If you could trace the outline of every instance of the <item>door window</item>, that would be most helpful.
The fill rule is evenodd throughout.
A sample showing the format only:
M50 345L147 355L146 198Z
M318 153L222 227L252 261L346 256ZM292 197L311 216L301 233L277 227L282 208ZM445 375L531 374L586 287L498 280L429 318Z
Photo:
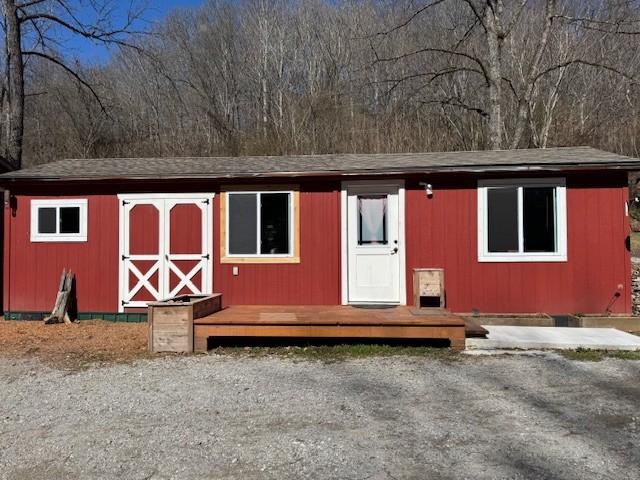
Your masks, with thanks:
M387 195L358 195L357 202L358 213L357 217L358 221L358 245L388 245Z

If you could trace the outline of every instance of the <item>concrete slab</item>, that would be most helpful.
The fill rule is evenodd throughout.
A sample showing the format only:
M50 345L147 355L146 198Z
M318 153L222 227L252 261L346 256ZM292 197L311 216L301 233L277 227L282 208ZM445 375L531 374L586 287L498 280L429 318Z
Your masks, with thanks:
M499 326L483 325L489 332L487 339L477 338L470 338L466 340L466 349L562 349L570 350L581 348L599 350L640 350L640 337L611 328L584 328Z

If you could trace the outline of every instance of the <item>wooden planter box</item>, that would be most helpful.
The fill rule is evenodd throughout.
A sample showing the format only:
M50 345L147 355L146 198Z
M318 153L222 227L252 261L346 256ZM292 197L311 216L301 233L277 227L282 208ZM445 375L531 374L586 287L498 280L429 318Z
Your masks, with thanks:
M161 301L148 304L148 344L150 352L171 352L188 353L193 352L193 320L215 313L221 309L221 293L211 295L183 295Z
M615 328L622 331L633 333L640 332L640 317L636 317L628 315L624 315L614 314L607 316L595 314L584 314L582 315L571 315L569 318L569 326L573 327L588 328Z
M556 326L556 322L554 318L544 313L530 314L489 314L491 313L475 315L472 313L460 313L459 315L468 318L481 325L496 326L529 326L552 327Z

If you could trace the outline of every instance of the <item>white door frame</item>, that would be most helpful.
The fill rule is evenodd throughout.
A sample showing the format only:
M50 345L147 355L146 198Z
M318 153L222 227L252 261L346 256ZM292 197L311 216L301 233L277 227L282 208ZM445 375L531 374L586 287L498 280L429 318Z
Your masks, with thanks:
M342 305L349 305L349 295L348 286L349 282L348 267L349 262L348 241L347 200L349 187L367 186L398 187L398 224L399 236L398 240L401 247L399 254L399 292L400 298L399 305L406 305L406 269L405 214L405 183L404 179L393 179L389 180L373 180L343 181L341 184L341 295Z
M149 204L156 206L159 212L159 255L164 255L166 251L165 245L169 240L170 221L163 224L163 212L159 207L160 203L164 206L165 201L170 203L171 209L182 200L209 200L208 208L204 209L202 228L202 235L206 235L206 243L209 257L204 264L202 271L202 287L203 293L212 293L213 263L213 205L214 193L144 193L142 194L118 194L119 224L119 253L118 262L119 266L118 289L118 310L121 314L126 308L135 307L131 305L125 307L123 303L125 296L125 273L125 263L124 256L128 239L125 236L125 218L128 213L124 202L138 202L145 201ZM165 275L164 269L160 267L158 273L159 277L158 282L159 289L164 289ZM174 260L180 260L181 255L173 255Z

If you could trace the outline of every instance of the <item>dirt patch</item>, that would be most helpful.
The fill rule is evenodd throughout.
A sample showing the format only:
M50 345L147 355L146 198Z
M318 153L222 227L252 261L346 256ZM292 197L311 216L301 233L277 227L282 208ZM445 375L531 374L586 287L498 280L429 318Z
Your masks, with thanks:
M116 323L104 321L84 321L70 325L63 324L49 325L34 321L10 321L0 320L0 355L14 357L35 357L46 363L56 367L75 369L101 362L125 362L149 356L147 352L147 323Z

